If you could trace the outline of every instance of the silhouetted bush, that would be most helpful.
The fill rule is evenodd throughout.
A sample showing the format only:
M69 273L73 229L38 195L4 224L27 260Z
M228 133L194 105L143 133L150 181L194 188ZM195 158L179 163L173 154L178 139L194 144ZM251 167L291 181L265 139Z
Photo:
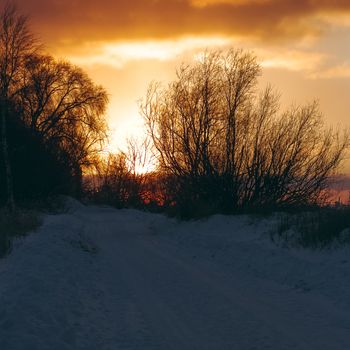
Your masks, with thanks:
M270 87L260 93L256 90L260 69L256 59L252 54L231 50L227 53L216 52L206 53L192 64L182 65L177 72L177 79L164 87L158 83L152 83L140 107L159 165L159 171L172 183L164 187L181 216L188 217L211 214L216 212L227 213L257 210L262 207L279 209L294 206L306 206L322 202L329 177L333 175L343 158L349 142L348 134L325 128L317 103L291 108L281 114L279 106L279 97Z
M17 202L22 202L28 200L37 200L52 195L63 193L75 193L74 186L75 182L72 176L69 164L64 164L57 156L54 149L48 149L39 135L35 134L25 126L14 115L9 119L8 128L8 138L10 159L12 167L14 190L14 195ZM5 204L6 198L6 191L4 177L4 171L2 158L0 155L0 203Z

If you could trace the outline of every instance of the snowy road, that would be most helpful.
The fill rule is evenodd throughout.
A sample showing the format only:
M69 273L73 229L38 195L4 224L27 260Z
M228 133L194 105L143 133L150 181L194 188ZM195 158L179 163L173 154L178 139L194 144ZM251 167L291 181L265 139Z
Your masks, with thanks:
M179 229L196 227L195 224L177 224L172 220L159 216L133 211L118 211L105 208L81 208L73 214L48 217L41 231L25 240L4 263L0 262L0 308L0 350L35 349L94 349L98 350L139 349L177 349L182 350L233 349L306 349L350 349L350 313L345 303L338 303L321 293L304 288L292 288L245 266L246 262L226 264L214 255L223 250L217 247L208 254L204 248L185 243L184 232L175 234L169 227L178 225ZM226 261L240 259L245 244L236 241L225 254ZM257 261L265 262L263 257L256 256Z

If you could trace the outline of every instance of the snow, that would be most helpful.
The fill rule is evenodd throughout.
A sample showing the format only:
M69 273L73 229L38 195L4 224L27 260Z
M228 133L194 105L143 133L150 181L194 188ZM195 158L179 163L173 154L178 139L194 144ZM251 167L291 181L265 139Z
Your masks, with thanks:
M83 349L105 350L132 349L220 349L308 349L350 349L350 267L349 248L315 251L278 247L270 241L270 232L276 224L275 219L253 219L247 216L214 216L207 220L182 222L159 215L132 210L117 210L110 208L86 207L70 199L67 213L59 215L47 215L41 228L16 244L12 254L0 262L0 350Z

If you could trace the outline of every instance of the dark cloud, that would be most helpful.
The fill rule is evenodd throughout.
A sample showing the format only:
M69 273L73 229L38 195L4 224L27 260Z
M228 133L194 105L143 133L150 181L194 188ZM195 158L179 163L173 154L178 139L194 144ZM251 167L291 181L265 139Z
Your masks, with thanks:
M18 7L32 18L32 22L35 28L46 42L52 44L107 40L160 39L171 38L188 35L214 35L218 34L252 36L267 39L275 39L289 37L297 37L310 33L315 33L321 30L320 24L313 20L312 16L321 12L325 13L350 12L350 0L277 0L255 1L251 0L241 1L211 2L205 6L197 6L190 0L17 0Z

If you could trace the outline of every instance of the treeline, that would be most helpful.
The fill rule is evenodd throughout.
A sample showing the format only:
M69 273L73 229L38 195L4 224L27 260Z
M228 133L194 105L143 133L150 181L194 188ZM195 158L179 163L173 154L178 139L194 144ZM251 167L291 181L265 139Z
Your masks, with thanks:
M78 195L81 191L83 171L98 162L98 155L106 139L107 131L104 115L108 100L106 91L102 87L95 85L81 69L65 61L58 60L49 55L43 53L40 45L29 29L27 18L19 14L14 6L8 4L0 15L0 110L1 114L0 203L5 204L13 211L16 201L41 198L49 195L62 193Z
M104 115L108 101L106 90L94 84L81 69L65 61L58 60L45 53L28 28L27 19L19 14L13 6L6 6L0 17L0 109L1 115L0 202L13 209L16 202L56 194L69 194L118 207L135 207L170 212L185 218L220 213L232 213L251 210L287 208L322 204L325 199L329 178L334 175L345 155L349 142L348 134L326 127L316 102L303 106L295 106L281 112L278 94L271 87L259 92L258 84L261 68L253 54L237 50L225 52L206 52L191 64L183 64L177 71L176 80L164 86L160 83L151 83L139 109L144 119L148 137L142 142L130 141L126 151L106 156L101 153L107 140L107 128Z

